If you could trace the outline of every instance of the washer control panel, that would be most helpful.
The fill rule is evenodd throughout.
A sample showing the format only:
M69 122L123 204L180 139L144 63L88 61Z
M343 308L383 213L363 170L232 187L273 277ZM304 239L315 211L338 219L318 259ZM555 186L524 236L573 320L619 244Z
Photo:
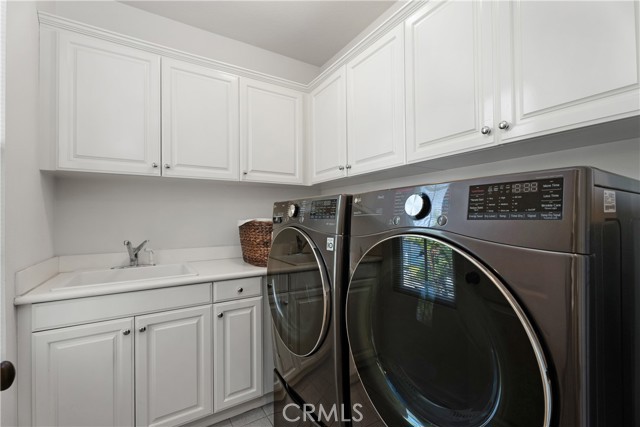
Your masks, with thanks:
M273 222L275 227L297 224L311 228L318 231L334 234L342 234L344 230L344 221L343 219L347 212L347 208L350 204L350 196L342 195L304 199L278 202L274 203L273 212Z

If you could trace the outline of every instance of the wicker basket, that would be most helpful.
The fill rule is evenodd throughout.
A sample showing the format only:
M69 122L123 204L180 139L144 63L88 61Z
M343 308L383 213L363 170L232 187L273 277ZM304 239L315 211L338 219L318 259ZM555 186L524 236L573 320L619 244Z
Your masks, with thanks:
M271 245L271 237L273 226L272 221L260 220L252 220L239 225L239 231L240 239L244 261L250 264L261 267L266 267Z

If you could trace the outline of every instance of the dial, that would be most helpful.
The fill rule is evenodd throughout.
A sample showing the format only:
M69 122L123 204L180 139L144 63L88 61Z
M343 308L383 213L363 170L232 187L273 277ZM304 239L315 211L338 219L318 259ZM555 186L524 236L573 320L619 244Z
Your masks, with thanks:
M426 194L422 193L410 195L405 204L405 211L407 214L415 219L421 219L425 217L430 211L431 205L429 198Z
M299 207L295 204L290 204L287 211L288 215L289 218L293 218L297 216L299 211Z

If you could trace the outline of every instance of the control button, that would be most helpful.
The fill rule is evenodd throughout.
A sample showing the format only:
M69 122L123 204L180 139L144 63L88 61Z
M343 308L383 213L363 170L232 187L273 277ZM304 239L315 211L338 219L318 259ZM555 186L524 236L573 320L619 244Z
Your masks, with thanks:
M440 215L437 219L437 224L441 226L447 225L446 224L448 220L446 216L444 215Z
M415 219L421 219L425 217L429 213L431 206L430 200L426 194L421 193L409 196L405 203L405 211L407 214Z
M273 222L274 224L278 224L282 223L282 217L280 216L274 216L273 218Z
M299 207L295 204L290 204L287 212L289 218L293 218L297 216L299 212Z
M393 218L393 224L395 225L399 225L401 218L398 216L397 216Z

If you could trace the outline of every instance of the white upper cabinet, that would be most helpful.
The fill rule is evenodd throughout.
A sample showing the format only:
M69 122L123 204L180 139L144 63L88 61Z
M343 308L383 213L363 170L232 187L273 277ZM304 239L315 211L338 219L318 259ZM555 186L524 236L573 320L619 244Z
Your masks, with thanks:
M639 2L625 1L519 1L498 3L499 15L496 23L500 42L501 111L498 121L509 126L502 136L505 141L526 136L534 136L637 114L640 109L639 82Z
M350 175L369 172L405 164L404 83L404 50L403 25L400 24L352 60L347 65L347 112L348 134L348 163L346 167Z
M309 140L311 152L311 183L317 183L346 176L347 152L346 94L346 75L345 66L341 68L328 78L309 95Z
M150 53L76 34L64 32L59 34L58 43L57 73L58 85L57 168L63 169L152 175L159 175L160 151L160 56Z
M238 77L181 61L162 58L162 175L169 176L204 178L227 180L238 180L239 156L238 117Z
M240 118L242 181L303 184L302 162L303 156L303 108L304 96L301 92L262 82L243 78L240 84Z
M407 161L412 162L483 147L494 143L493 122L493 98L490 11L490 2L455 1L427 2L405 22L406 60Z

